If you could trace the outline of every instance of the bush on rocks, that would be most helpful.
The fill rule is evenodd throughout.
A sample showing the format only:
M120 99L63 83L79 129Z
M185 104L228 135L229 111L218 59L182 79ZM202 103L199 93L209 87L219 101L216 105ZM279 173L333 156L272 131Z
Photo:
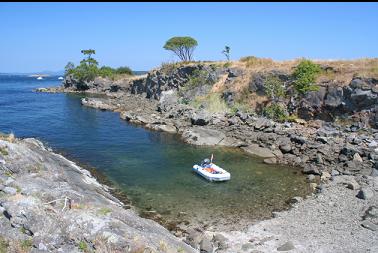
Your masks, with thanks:
M321 69L319 65L312 62L312 61L303 59L298 65L297 65L292 75L294 78L294 86L297 92L301 94L304 94L309 91L315 91L319 90L319 86L313 85L316 80L316 78L321 71Z

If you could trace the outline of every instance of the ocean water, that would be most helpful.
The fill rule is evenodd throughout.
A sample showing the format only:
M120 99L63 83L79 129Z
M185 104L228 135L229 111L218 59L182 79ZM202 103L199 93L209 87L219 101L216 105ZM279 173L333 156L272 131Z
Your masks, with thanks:
M309 193L308 185L298 169L282 166L264 164L261 159L252 157L239 150L227 148L199 147L183 143L177 135L151 131L130 124L120 119L118 113L97 110L81 106L80 99L83 95L35 93L33 88L55 86L61 84L57 76L48 77L42 80L25 76L0 75L0 132L13 133L18 137L36 137L58 152L65 154L69 158L94 168L103 174L125 193L138 210L155 210L166 220L196 225L203 225L216 229L236 229L247 225L252 221L271 216L272 211L279 210L287 207L286 201L295 196L304 196ZM210 183L195 174L191 171L192 165L207 157L214 153L214 162L231 173L231 180L223 183Z

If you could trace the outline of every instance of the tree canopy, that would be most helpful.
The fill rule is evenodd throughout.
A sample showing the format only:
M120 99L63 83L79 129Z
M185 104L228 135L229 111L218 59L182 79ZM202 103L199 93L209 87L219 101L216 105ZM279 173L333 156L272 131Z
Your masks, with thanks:
M186 36L187 37L173 37L168 40L165 44L163 48L167 50L173 51L182 61L191 61L193 56L193 53L198 43L194 38Z
M96 51L92 49L85 50L81 50L81 53L86 57L81 60L79 65L75 67L75 66L72 62L68 62L65 68L65 76L72 75L79 80L79 83L84 83L90 81L92 81L98 76L114 79L116 75L133 75L132 71L129 67L125 66L115 69L108 66L102 66L100 69L98 66L98 61L91 57ZM83 88L84 90L84 85Z

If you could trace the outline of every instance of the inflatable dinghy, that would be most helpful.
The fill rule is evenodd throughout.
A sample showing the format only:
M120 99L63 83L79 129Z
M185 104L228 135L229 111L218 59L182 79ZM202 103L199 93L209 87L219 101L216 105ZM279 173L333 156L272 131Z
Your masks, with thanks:
M212 163L208 163L208 164L197 165L197 164L193 166L193 171L197 173L206 179L210 181L225 181L230 180L231 175L230 174L230 173L216 165Z

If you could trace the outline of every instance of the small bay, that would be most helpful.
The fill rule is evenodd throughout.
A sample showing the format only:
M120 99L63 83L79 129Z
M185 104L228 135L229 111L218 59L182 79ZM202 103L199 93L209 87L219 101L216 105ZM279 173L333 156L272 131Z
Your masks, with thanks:
M7 133L12 132L18 137L36 137L55 150L64 154L69 158L94 168L103 174L125 193L138 210L154 210L167 220L205 226L216 229L235 229L245 226L248 222L270 217L272 211L280 210L287 207L286 202L294 196L304 196L309 193L308 185L298 169L282 166L264 164L261 159L252 157L237 149L214 147L199 147L183 143L177 135L151 131L130 124L120 119L118 113L98 110L81 106L80 99L83 95L37 93L32 90L39 87L59 86L60 82L57 76L46 77L42 80L25 76L0 75L0 131ZM231 181L222 183L210 183L191 172L192 165L214 153L215 163L231 172Z

